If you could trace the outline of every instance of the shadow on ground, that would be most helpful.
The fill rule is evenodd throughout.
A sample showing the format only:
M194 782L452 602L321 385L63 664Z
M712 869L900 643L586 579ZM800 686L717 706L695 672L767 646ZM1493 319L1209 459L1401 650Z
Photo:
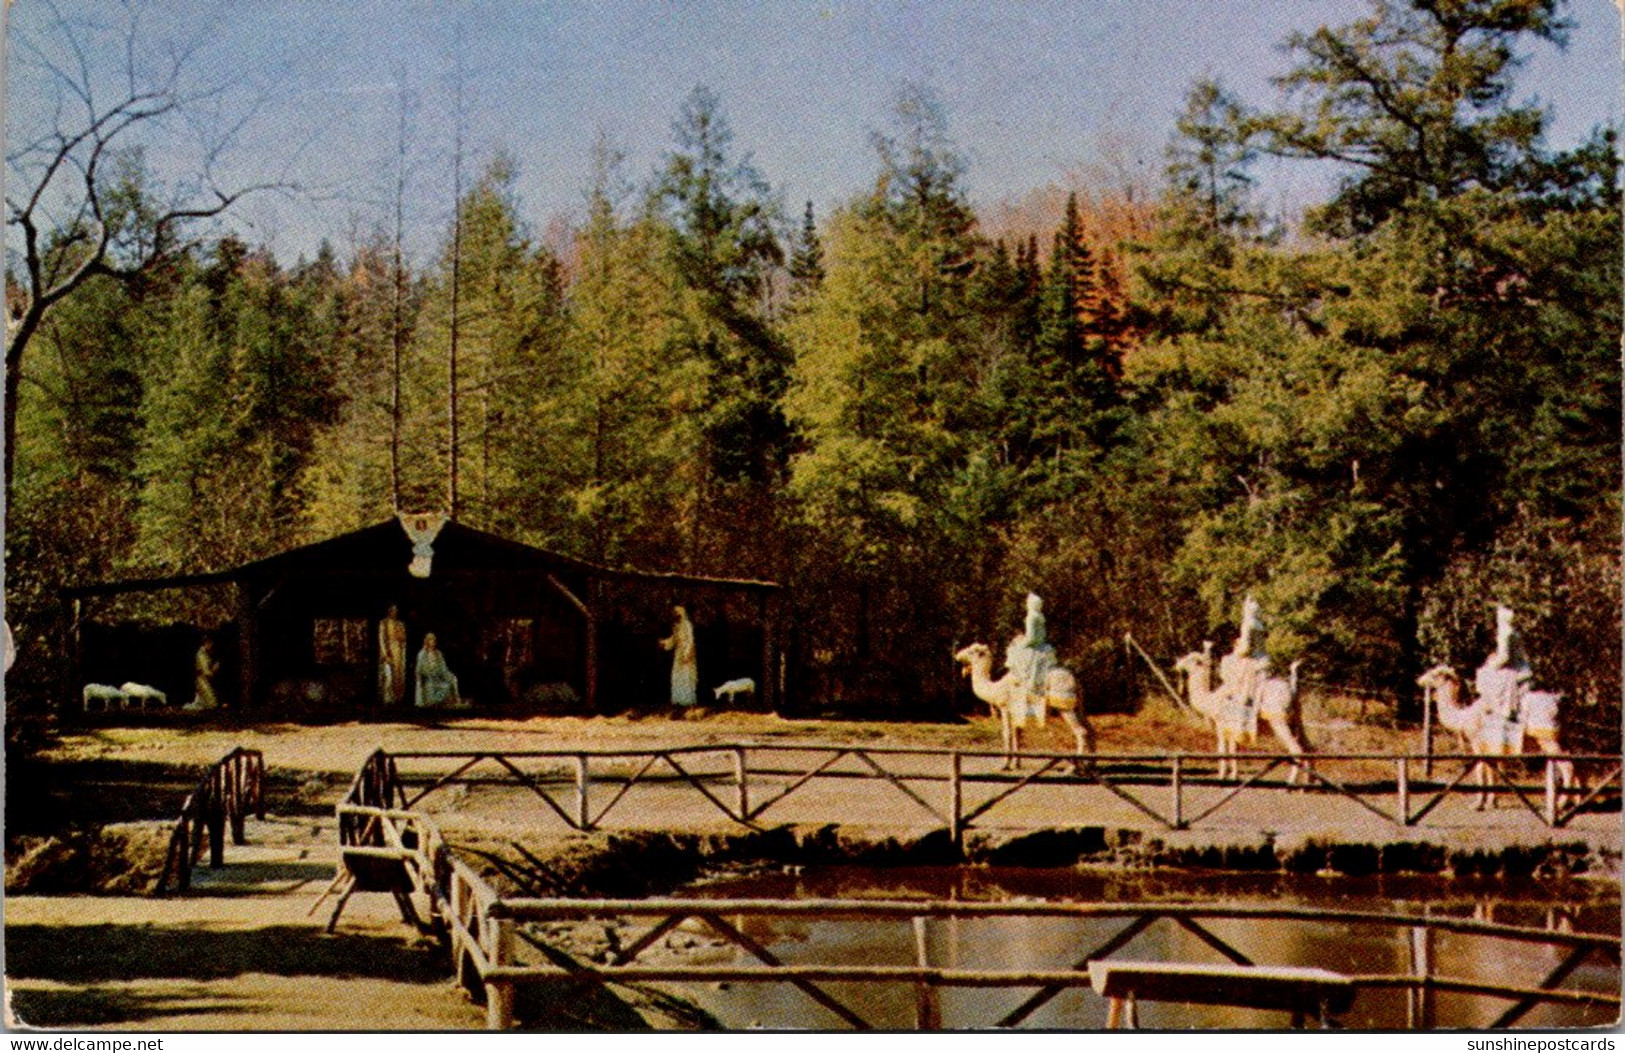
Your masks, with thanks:
M144 1022L157 1017L170 1018L210 1014L237 1008L240 1002L222 997L202 987L164 994L146 994L123 990L92 987L85 989L37 989L12 991L11 1009L18 1021L25 1026L48 1028L99 1026Z
M225 866L214 872L202 865L192 872L192 888L206 891L208 895L218 897L265 895L263 885L287 885L289 891L313 882L329 882L334 876L334 865L330 863L300 862L235 862L231 860L229 847Z
M213 980L253 973L287 976L324 976L338 978L373 978L405 983L444 984L449 968L432 945L398 938L339 933L330 935L316 929L285 925L221 932L196 926L102 925L67 927L12 925L6 928L6 972L11 978L51 980L71 984L90 984L149 978Z
M5 825L8 838L21 834L53 834L69 826L85 826L153 819L173 819L205 771L203 767L121 759L99 759L79 761L46 761L35 758L21 758L7 773L12 784L34 787L38 792L5 795ZM334 790L318 782L309 794L301 792L305 782L314 779L307 773L282 773L268 772L264 788L268 810L282 816L331 817L334 800L343 793L336 776Z

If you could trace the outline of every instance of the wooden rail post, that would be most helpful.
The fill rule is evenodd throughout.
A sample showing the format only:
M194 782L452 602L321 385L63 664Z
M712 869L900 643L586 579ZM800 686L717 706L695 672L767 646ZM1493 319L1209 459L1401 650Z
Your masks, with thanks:
M190 819L184 813L177 825L174 844L176 848L176 888L183 892L190 890L190 876L193 859L192 850L192 833Z
M575 773L577 814L576 825L579 830L587 831L591 825L589 806L589 781L588 758L583 752L575 755Z
M1177 831L1185 828L1183 809L1182 754L1176 752L1171 759L1171 780L1173 803L1173 826Z
M224 865L224 845L226 822L226 811L225 788L227 783L225 765L219 765L214 768L211 776L208 806L205 811L206 815L210 848L210 869L218 869Z
M462 875L453 869L448 884L447 926L448 940L453 961L454 977L458 986L467 986L466 966L467 959L464 950L464 887Z
M1548 826L1554 828L1558 826L1559 817L1558 810L1559 805L1558 784L1556 762L1547 758L1545 765L1545 821Z
M940 1000L937 988L927 980L916 983L916 1028L923 1031L939 1030L942 1026ZM915 938L916 964L923 969L930 968L926 925L927 919L921 915L911 919Z
M231 791L229 817L233 844L240 846L246 844L245 823L248 808L249 756L239 752L230 761L230 775Z
M513 980L488 979L484 981L487 1003L487 1029L492 1030L509 1030L514 1024L514 999ZM487 956L489 962L494 968L512 964L514 941L514 920L507 918L489 919L488 928L490 947Z
M1425 778L1431 778L1433 773L1434 736L1433 719L1435 706L1433 689L1429 687L1424 689L1423 751L1425 756L1423 772Z
M1414 926L1409 931L1410 966L1412 975L1419 978L1420 982L1408 991L1407 1006L1407 1027L1411 1030L1427 1030L1433 1027L1432 997L1431 986L1432 929L1424 926Z
M956 848L961 847L963 832L961 818L963 811L962 756L957 750L950 753L949 796L947 809L950 840Z
M747 776L748 770L746 752L745 747L735 747L733 751L737 794L737 810L739 823L748 823L750 819Z
M1410 790L1408 778L1408 758L1401 757L1396 759L1396 789L1398 800L1398 810L1402 825L1408 827L1412 825L1410 802Z

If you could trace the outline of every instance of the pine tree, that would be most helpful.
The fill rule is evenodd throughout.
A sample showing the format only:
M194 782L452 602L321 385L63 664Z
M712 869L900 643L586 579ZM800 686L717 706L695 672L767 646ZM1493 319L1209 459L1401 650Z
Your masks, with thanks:
M568 306L564 350L566 364L575 377L553 423L566 449L549 468L567 487L560 505L570 514L540 521L546 530L539 538L605 563L674 568L699 518L696 468L702 448L699 420L702 368L681 341L684 290L669 253L669 232L652 218L621 219L614 200L619 157L602 141L595 149L595 173L586 224L576 237L576 261L566 295Z
M790 439L781 404L788 377L789 353L772 322L771 297L774 278L785 262L777 232L781 212L766 180L746 156L734 156L732 133L716 95L701 85L686 99L674 130L676 149L667 157L655 187L655 203L669 230L673 266L686 289L683 344L705 371L696 409L705 447L695 483L703 513L685 547L687 565L694 569L755 565L764 576L772 571L760 538L771 535L777 518L773 497L785 471Z
M803 221L798 237L793 244L788 267L791 303L802 302L817 289L824 276L823 249L817 233L813 203L807 201Z

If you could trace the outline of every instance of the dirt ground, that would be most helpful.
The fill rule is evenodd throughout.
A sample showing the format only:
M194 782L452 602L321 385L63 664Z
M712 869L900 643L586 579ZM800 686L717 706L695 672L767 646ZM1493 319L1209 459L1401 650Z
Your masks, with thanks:
M117 759L207 765L237 745L264 750L268 766L286 771L352 774L372 750L584 749L605 750L738 742L855 743L876 746L930 746L972 750L998 750L999 730L992 717L980 716L954 723L909 723L781 718L768 714L697 709L681 716L541 717L518 721L476 716L392 722L351 722L322 725L269 722L222 726L101 727L68 732L44 755L49 760ZM1213 736L1192 716L1159 697L1137 714L1100 714L1092 718L1099 752L1204 751L1213 749ZM1352 720L1358 704L1342 700L1324 703L1308 716L1308 734L1315 750L1399 752L1420 749L1420 734L1414 730L1397 731ZM1039 751L1069 751L1073 744L1062 723L1053 719L1042 729L1027 732L1023 747ZM1257 748L1277 748L1267 736Z

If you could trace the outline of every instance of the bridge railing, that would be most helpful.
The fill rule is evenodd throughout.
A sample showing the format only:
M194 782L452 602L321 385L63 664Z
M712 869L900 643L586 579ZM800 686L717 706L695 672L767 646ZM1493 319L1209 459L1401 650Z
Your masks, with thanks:
M848 745L739 743L650 749L475 752L398 752L389 755L399 805L410 809L434 792L453 786L512 786L531 792L557 820L579 831L598 830L640 784L678 785L740 826L757 827L766 813L815 782L858 779L884 783L920 818L942 823L957 844L966 830L1020 793L1069 788L1102 790L1153 822L1169 830L1193 829L1241 800L1286 793L1329 795L1345 799L1399 829L1417 827L1447 800L1488 793L1508 797L1551 829L1564 826L1583 810L1619 807L1622 758L1595 754L1541 755L1539 782L1521 776L1522 759L1505 757L1490 769L1494 778L1484 787L1471 780L1483 759L1467 754L1318 753L1311 755L1249 753L1242 756L1248 771L1231 782L1213 774L1222 755L1215 753L1026 753L1019 756L1027 770L1002 771L1003 754L993 751ZM1566 761L1592 776L1587 787L1566 786L1559 777ZM1427 763L1439 765L1440 775L1422 775Z
M616 919L646 926L602 963L559 960L494 967L485 972L488 981L569 986L583 983L779 983L795 987L852 1028L882 1026L826 986L830 981L913 985L916 1028L941 1028L940 988L1036 989L1025 1001L991 1020L958 1026L1011 1028L1020 1025L1064 990L1092 987L1089 964L1112 960L1143 932L1159 926L1184 930L1224 960L1220 964L1182 963L1197 971L1225 970L1234 987L1234 1005L1248 1006L1250 974L1261 965L1287 965L1258 962L1214 931L1213 922L1325 924L1347 930L1384 929L1404 935L1412 950L1407 972L1343 975L1354 990L1406 990L1408 1027L1428 1030L1436 1025L1432 994L1454 991L1508 1002L1490 1027L1512 1027L1540 1004L1597 1007L1599 1022L1618 1016L1619 936L1507 925L1464 918L1275 905L1046 902L979 902L958 900L698 899L589 900L502 898L488 912L525 942L539 942L528 926L559 922ZM1070 967L969 969L931 964L925 927L937 921L993 918L1121 920L1125 924L1082 954ZM911 965L786 963L748 932L750 919L842 920L866 927L892 923L912 927L917 960ZM1503 970L1490 980L1437 973L1431 948L1441 934L1550 946L1558 962L1535 983L1508 983ZM640 958L680 924L698 922L745 959L745 964L638 963ZM1559 987L1579 966L1595 959L1612 968L1611 979L1594 989Z
M915 1026L942 1027L941 990L966 987L1031 991L1019 1004L989 1020L955 1026L1017 1027L1064 991L1091 987L1090 964L1111 960L1154 925L1183 930L1224 960L1220 964L1182 963L1205 974L1218 967L1234 977L1238 1005L1247 1005L1246 984L1286 963L1258 962L1214 930L1214 922L1330 924L1341 928L1378 927L1404 934L1411 952L1405 971L1339 976L1357 991L1394 989L1406 991L1406 1026L1423 1030L1435 1026L1434 996L1451 992L1493 999L1502 1004L1492 1027L1513 1027L1539 1005L1593 1007L1600 1023L1618 1017L1620 942L1617 934L1581 933L1558 924L1538 929L1449 916L1323 909L1288 905L1032 902L981 902L957 900L553 899L505 896L456 856L431 817L411 809L428 791L410 795L393 756L380 751L370 758L337 809L343 864L333 887L346 886L329 926L336 924L344 903L355 890L390 891L399 902L419 898L428 905L429 927L447 940L459 981L485 1000L488 1028L512 1028L517 987L536 986L558 993L612 983L788 984L852 1029L896 1024L874 1020L866 998L859 1005L831 984L902 985L913 991ZM944 919L974 920L993 918L1121 921L1117 930L1062 967L962 968L931 962L926 928ZM752 934L748 919L814 919L911 926L916 950L913 964L786 963ZM1433 944L1443 935L1550 947L1555 965L1533 982L1509 982L1503 968L1490 978L1443 974ZM547 933L553 924L610 920L635 926L603 962L585 962L551 947ZM648 961L647 954L684 923L701 925L743 960L724 964ZM1561 986L1583 965L1599 960L1613 972L1593 988ZM402 906L403 919L421 925L413 907ZM460 771L466 775L475 759L466 755ZM1502 962L1492 950L1477 960Z
M204 846L208 846L210 868L223 866L226 831L229 827L232 844L245 844L245 820L250 813L264 819L264 761L261 751L236 747L207 769L184 800L173 828L163 868L154 893L162 895L172 889L184 892L190 888L192 870L202 858Z

